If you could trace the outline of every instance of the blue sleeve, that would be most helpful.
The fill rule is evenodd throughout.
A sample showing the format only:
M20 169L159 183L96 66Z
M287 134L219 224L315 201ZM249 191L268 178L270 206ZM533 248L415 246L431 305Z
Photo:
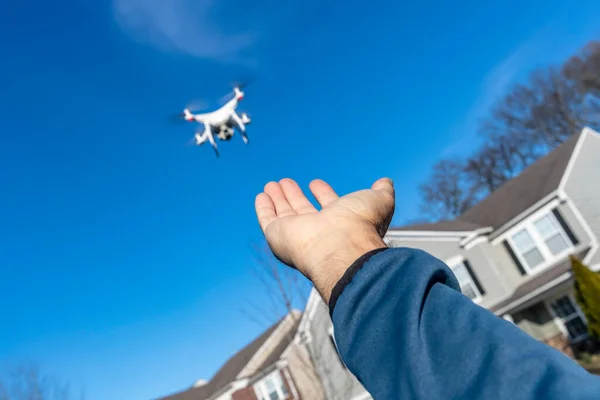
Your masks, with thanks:
M600 400L600 378L590 374L562 353L536 340L511 323L478 306L461 293L456 279L449 268L441 261L422 251L404 248L392 248L368 253L353 264L333 290L330 303L336 341L342 359L375 400L446 400L450 399L521 400L543 399L548 400Z

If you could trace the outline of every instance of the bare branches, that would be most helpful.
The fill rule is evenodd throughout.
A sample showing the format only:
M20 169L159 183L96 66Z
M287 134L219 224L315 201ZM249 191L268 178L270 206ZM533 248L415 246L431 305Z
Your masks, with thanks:
M0 400L74 400L75 398L69 385L59 381L55 378L41 373L39 366L35 364L25 364L16 367L8 374L7 379L8 383L4 383L0 381ZM78 399L83 400L83 393Z
M310 284L299 272L284 265L273 256L266 243L259 244L253 243L251 245L256 264L251 266L251 271L261 291L267 295L267 301L259 305L250 301L242 311L247 317L263 326L269 326L291 312L296 304L305 305L310 289Z
M425 184L421 185L419 189L422 197L421 212L428 217L432 219L452 219L460 215L475 203L476 199L476 192L472 186L470 186L466 180L466 165L459 160L443 160L436 164L429 182Z
M436 165L429 181L421 186L422 212L433 220L439 220L457 217L475 202L478 197L492 192L550 151L587 126L597 129L600 125L600 41L590 42L583 50L569 59L560 67L551 66L534 70L525 82L515 84L504 98L492 107L477 132L482 143L464 163L460 160L442 160Z

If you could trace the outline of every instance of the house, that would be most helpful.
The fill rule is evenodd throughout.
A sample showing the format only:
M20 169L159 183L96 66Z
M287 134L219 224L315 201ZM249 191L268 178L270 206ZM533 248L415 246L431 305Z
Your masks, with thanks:
M573 281L568 255L575 255L594 270L600 270L600 254L598 243L600 235L600 135L590 129L584 129L495 191L457 219L428 224L422 224L392 228L388 232L385 239L389 246L422 249L443 261L452 269L461 286L463 294L479 305L512 322L534 337L567 353L586 343L587 334L585 318L575 302L573 295ZM299 329L321 380L326 398L334 400L371 400L370 395L339 358L333 335L333 328L327 307L314 288L310 295Z
M314 287L309 296L298 330L300 336L307 348L321 382L326 400L372 400L372 398L357 379L346 367L338 353L333 332L333 326L328 307Z
M385 239L393 246L411 247L424 250L448 264L460 282L463 293L473 301L515 324L534 337L567 352L586 343L587 335L585 317L575 303L569 255L575 255L594 270L600 270L600 253L597 248L600 235L600 134L590 129L586 128L537 161L456 219L434 223L391 228Z
M186 390L158 399L160 400L325 400L322 387L305 346L298 336L298 327L303 313L294 310L264 332L258 337L231 357L215 374L209 381L199 380Z

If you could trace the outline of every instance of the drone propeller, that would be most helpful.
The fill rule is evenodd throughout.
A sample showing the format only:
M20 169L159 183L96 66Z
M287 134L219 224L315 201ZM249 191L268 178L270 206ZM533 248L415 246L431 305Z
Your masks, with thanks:
M183 113L178 113L176 114L172 114L169 119L171 123L178 123L187 122L185 119L185 114Z
M233 90L236 88L240 90L244 90L244 88L248 86L249 83L244 83L236 84L231 84L232 90L233 91L223 96L219 99L219 105L223 105L233 98L234 96Z
M196 99L191 101L186 104L186 108L192 112L202 111L208 108L208 103L206 100L202 99Z

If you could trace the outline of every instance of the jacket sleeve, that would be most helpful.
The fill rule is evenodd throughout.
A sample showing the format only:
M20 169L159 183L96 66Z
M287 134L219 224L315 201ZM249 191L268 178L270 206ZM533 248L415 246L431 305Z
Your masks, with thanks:
M528 400L538 399L553 400L600 400L600 378L590 374L562 353L536 340L511 323L500 318L474 303L461 293L456 278L443 262L420 250L401 248L378 249L363 256L352 265L333 290L329 306L334 326L334 333L340 356L375 400L443 399Z

